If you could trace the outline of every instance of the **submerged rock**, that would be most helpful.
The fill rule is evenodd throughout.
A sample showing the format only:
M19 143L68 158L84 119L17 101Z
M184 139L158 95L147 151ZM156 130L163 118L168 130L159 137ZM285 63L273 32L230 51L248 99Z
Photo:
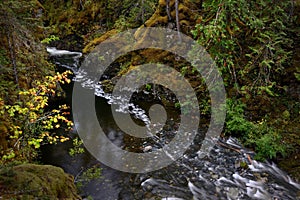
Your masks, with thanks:
M0 170L0 199L12 199L10 198L19 199L81 199L81 197L77 194L77 190L74 184L74 178L70 175L65 173L61 168L49 165L23 164L18 166L10 167L5 167Z

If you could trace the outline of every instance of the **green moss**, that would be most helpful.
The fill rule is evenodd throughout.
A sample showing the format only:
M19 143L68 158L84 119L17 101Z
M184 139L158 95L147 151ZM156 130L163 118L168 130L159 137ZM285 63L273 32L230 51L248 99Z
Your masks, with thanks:
M82 199L77 194L76 188L73 182L73 177L67 174L60 168L48 165L24 164L8 168L2 168L0 171L0 191L4 199L14 198L27 199Z
M160 26L163 25L167 24L168 20L168 17L166 16L160 16L157 14L154 15L144 24L148 27L152 27L160 25Z
M118 33L119 32L115 29L113 29L107 32L103 35L97 38L96 38L93 40L87 45L85 47L83 50L83 53L88 53L94 49L97 45L114 35Z
M244 169L248 169L248 166L247 162L243 161L240 163L240 167Z

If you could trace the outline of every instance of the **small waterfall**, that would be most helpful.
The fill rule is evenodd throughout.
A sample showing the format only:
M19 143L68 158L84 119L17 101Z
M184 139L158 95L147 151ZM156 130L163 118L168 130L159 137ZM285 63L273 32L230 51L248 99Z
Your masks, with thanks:
M94 84L96 81L93 79L88 77L86 72L79 68L79 60L82 56L82 53L78 52L73 52L65 50L59 50L54 47L47 47L47 51L50 55L50 56L55 58L55 63L60 66L69 69L73 72L75 76L73 81L80 82L83 87L87 89L91 89L95 90L95 95L99 97L107 99L108 104L113 104L118 106L117 112L125 113L129 113L133 115L136 119L140 119L142 121L147 125L149 125L150 121L145 111L132 103L126 104L123 102L129 102L129 100L119 96L114 96L109 93L105 93L100 83ZM138 91L132 91L128 88L124 87L123 89L128 91L132 93Z

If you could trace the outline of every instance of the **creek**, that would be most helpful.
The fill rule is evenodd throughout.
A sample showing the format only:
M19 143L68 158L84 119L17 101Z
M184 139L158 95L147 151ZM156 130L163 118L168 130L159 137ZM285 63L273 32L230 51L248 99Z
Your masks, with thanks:
M69 142L47 146L42 149L42 163L49 164L61 167L68 173L72 174L76 179L81 172L94 165L102 168L102 176L85 184L82 190L83 197L90 196L94 199L104 200L159 199L165 200L216 199L256 199L269 200L274 199L291 200L300 199L299 195L300 185L292 180L286 173L278 168L274 163L258 162L253 159L255 153L245 148L234 138L220 139L216 140L210 154L200 158L200 147L205 131L200 129L191 146L180 159L178 159L168 166L157 171L140 174L125 173L111 168L98 161L88 152L71 157L68 152L73 143ZM171 138L178 123L178 114L175 109L168 110L167 127L163 129L162 136L159 141L153 141L145 140L137 142L133 140L128 140L124 132L115 124L111 110L111 105L117 105L118 112L126 114L130 113L140 123L148 124L149 120L147 109L151 103L147 100L143 102L133 102L130 110L125 109L121 99L103 91L100 84L95 89L97 116L103 130L115 145L128 150L133 146L132 151L137 151L137 146L140 151L153 151L166 143ZM55 64L62 70L69 69L74 72L73 81L81 82L86 88L95 87L88 84L84 71L80 71L80 63L81 53L49 48L47 49ZM73 84L64 87L67 94L66 102L72 106L72 90ZM77 136L76 129L68 135L73 138ZM142 98L135 98L141 101Z

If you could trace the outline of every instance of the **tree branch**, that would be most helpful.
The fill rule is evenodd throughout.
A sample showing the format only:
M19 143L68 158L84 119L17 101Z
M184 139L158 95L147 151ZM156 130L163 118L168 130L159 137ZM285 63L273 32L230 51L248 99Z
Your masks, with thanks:
M176 16L176 24L178 36L180 43L182 40L180 33L180 29L179 16L179 0L175 0L175 4Z
M170 5L170 0L166 0L166 10L169 22L170 20L171 22L170 8L169 3Z

